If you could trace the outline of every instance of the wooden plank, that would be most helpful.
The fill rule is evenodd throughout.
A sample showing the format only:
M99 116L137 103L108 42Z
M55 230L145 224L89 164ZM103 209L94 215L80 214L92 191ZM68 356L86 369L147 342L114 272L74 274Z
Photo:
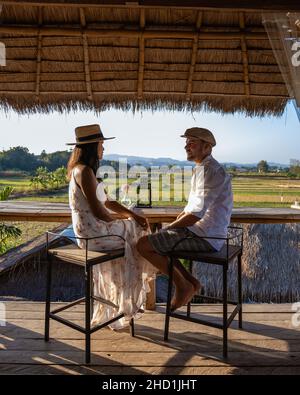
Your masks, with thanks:
M31 6L50 6L75 7L96 7L111 6L120 7L124 6L129 7L135 7L140 6L144 7L167 8L171 7L182 8L200 8L209 9L236 10L240 9L245 10L260 10L295 11L300 10L300 6L298 2L291 0L284 1L282 0L267 0L263 1L253 0L251 2L248 0L231 0L227 1L219 0L157 0L144 0L134 1L112 0L103 0L100 5L98 0L82 0L79 2L72 0L24 0L2 0L2 4L20 4L20 3Z
M252 322L245 322L243 330L239 330L238 326L235 320L229 330L229 340L236 342L247 339L250 340L258 340L277 339L289 341L292 340L300 341L300 331L290 325L285 327L283 321L262 321L258 323ZM222 330L185 321L179 320L171 319L170 330L170 344L176 340L180 340L182 344L189 342L203 344L203 342L212 341L222 338ZM7 337L11 339L17 338L32 339L42 338L44 331L43 320L9 320L1 330L1 337ZM153 320L144 322L141 319L136 322L136 338L143 337L147 338L151 341L163 341L164 320L158 321ZM59 341L67 339L83 339L83 335L64 325L52 320L50 336L53 341ZM114 341L113 339L120 337L125 341L130 341L129 337L129 328L127 327L119 331L112 331L107 328L93 334L93 339L100 339L110 341ZM71 321L78 324L83 324L83 320L75 319ZM221 323L221 319L217 322Z
M27 220L53 222L67 222L71 221L71 212L68 204L58 203L32 202L12 201L0 202L0 220ZM241 223L283 223L300 222L300 211L292 208L234 208L231 217L232 222ZM173 221L182 210L182 207L170 207L166 208L155 207L146 209L135 209L136 212L147 217L150 223L156 223L169 222Z
M288 303L276 304L263 303L259 304L253 303L248 304L246 302L243 306L243 313L261 313L272 314L274 317L274 313L290 313L292 310L292 304ZM44 302L15 301L14 301L5 301L1 302L4 303L7 311L44 311ZM222 312L222 304L193 304L192 311L199 312L203 311L207 313ZM147 312L147 315L159 315L164 312L165 304L157 304L157 312ZM72 311L84 312L84 304L80 304L72 308ZM54 309L65 305L65 303L54 302L50 304ZM228 311L231 311L232 307L230 305ZM183 311L182 307L179 311Z
M294 338L300 338L300 331L295 327L293 327L291 319L287 320L278 319L271 321L264 321L262 320L257 322L248 320L244 320L243 330L240 334L243 339L247 333L245 332L262 333L285 332L290 335L295 336ZM11 329L22 330L23 326L31 330L39 330L42 325L43 319L36 319L32 320L12 318L7 321L3 331L8 331ZM171 324L172 330L177 331L184 330L191 328L198 332L212 333L213 332L219 334L219 329L193 323L182 320L171 318ZM159 316L156 316L151 319L147 319L143 317L137 320L136 321L136 325L155 328L163 328L165 319L164 315ZM222 323L222 316L214 317L210 315L200 314L192 314L191 316L195 318L203 318L208 319L214 322ZM84 323L84 317L77 316L75 317L71 317L75 323L80 325ZM234 320L231 327L234 332L239 329L237 320ZM53 326L54 330L63 327L61 323L53 321ZM236 335L240 335L237 332Z
M172 339L170 345L161 339L154 341L148 341L151 339L138 335L136 339L128 338L128 333L125 335L111 338L110 340L106 339L92 339L92 350L96 352L109 352L113 351L126 352L137 352L142 350L146 352L150 351L155 352L164 352L173 349L198 352L218 352L222 346L222 337L216 338L213 342L203 339L195 343L193 343L185 340L183 335L180 341L178 338ZM85 350L85 341L82 335L79 339L66 339L60 340L52 339L47 343L41 338L17 338L12 341L6 341L0 338L0 356L1 350L22 351L45 351L49 352L58 351ZM263 339L240 339L236 341L229 340L230 351L248 351L252 349L264 349L270 352L276 351L287 352L300 352L300 344L299 340Z
M104 352L93 351L91 356L93 365L100 366L118 366L123 365L135 367L152 366L160 367L165 366L188 366L192 367L203 366L226 366L230 364L237 367L242 366L295 366L300 367L300 352L287 353L275 351L271 353L267 350L257 352L231 351L228 356L228 360L224 361L220 354L221 349L217 352L211 352L209 358L207 355L193 351L188 352L184 351L174 351L172 350L164 353L148 352L139 353L133 352L112 352L108 353ZM18 351L1 350L1 363L22 363L26 364L31 363L36 363L64 365L81 365L84 361L84 354L81 350L75 351L58 351L54 352L40 351Z
M136 338L129 336L129 328L118 331L104 329L92 335L92 366L83 366L85 342L83 335L54 321L50 324L50 343L45 343L43 339L44 322L43 317L44 302L4 302L7 309L7 325L1 328L0 341L0 373L29 374L46 372L56 374L128 374L132 373L171 374L241 374L259 373L274 374L300 374L300 331L291 326L291 304L276 305L270 304L248 305L250 312L244 314L244 330L239 330L236 322L232 323L234 328L229 330L229 357L225 362L222 358L222 336L220 330L171 318L170 339L166 344L163 340L164 314L155 312L145 313L141 319L136 321ZM195 309L214 309L208 315L213 316L220 311L220 305L195 305ZM83 313L83 306L79 306L67 314L79 323L78 316ZM53 303L56 308L61 303Z
M39 28L34 25L26 25L22 26L4 24L0 26L0 33L15 35L36 36L38 35L52 37L60 36L71 37L81 37L83 33L87 37L102 37L109 38L114 37L133 38L138 39L142 37L145 39L179 39L194 40L194 38L198 38L202 40L222 40L241 39L244 35L245 39L262 40L267 40L269 36L264 32L246 32L242 34L238 32L201 32L197 33L192 31L178 30L149 30L117 29L85 28L54 26L44 26Z
M239 94L231 93L213 93L206 91L208 92L192 92L191 96L196 99L202 97L225 97L244 98L246 97L244 93ZM69 98L70 95L74 96L75 95L82 96L87 95L85 91L69 91L63 90L57 91L44 91L40 92L41 96L57 95ZM151 96L158 99L161 95L173 97L171 96L177 96L183 99L185 95L180 91L157 91L159 90L151 91L146 91L145 89L144 94L146 96ZM136 96L136 91L121 91L116 90L112 91L93 91L93 95L96 96L108 97L116 94L126 96L126 100L128 96ZM281 95L255 94L251 94L251 98L272 99L282 99L286 100L290 97L287 95ZM16 90L0 90L1 95L17 96L20 92ZM32 96L36 92L31 90L22 90L22 95L27 96ZM19 61L23 63L23 60L19 59Z
M143 34L142 34L139 39L139 57L138 76L137 95L138 99L142 99L143 97L144 81L144 76L145 56L145 40ZM140 28L142 32L144 31L146 22L145 19L145 10L141 8L140 15Z
M23 244L8 251L7 253L0 256L0 275L1 275L8 271L15 266L23 263L32 258L33 255L44 250L46 246L46 238L45 234L36 237L28 242ZM65 228L67 224L64 224L52 229L55 232L60 232Z
M27 375L53 374L66 375L139 375L143 374L154 375L230 375L234 374L245 375L251 374L262 375L300 375L300 367L240 367L238 368L233 366L221 367L186 367L182 366L178 367L145 367L136 368L125 366L116 366L105 367L107 366L83 365L72 366L33 364L0 364L0 374Z
M278 321L282 321L284 326L288 322L290 322L293 314L293 311L288 313L244 313L243 316L244 321L258 322L262 321L267 322ZM30 310L25 310L21 311L9 310L6 311L6 319L11 320L44 320L44 309L40 311ZM148 313L155 310L151 307L146 313L146 314L143 318L143 322L148 322L154 319L158 321L164 321L164 311L154 316ZM69 319L79 319L84 313L84 309L80 310L82 311L70 309L72 311L65 311L60 315ZM221 311L217 312L204 312L206 311L197 314L205 315L208 319L220 317L222 313ZM193 311L193 305L192 308Z

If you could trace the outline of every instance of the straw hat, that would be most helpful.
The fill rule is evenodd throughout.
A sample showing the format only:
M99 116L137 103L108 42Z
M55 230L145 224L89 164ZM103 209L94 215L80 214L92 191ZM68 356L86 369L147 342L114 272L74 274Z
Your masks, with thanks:
M184 135L182 135L180 136L185 138L189 137L192 137L197 138L209 143L213 146L217 145L216 144L216 141L214 136L212 132L205 128L193 127L194 128L190 128L185 131Z
M67 145L79 145L97 142L105 140L113 139L116 137L112 137L108 138L104 137L99 125L98 124L94 124L92 125L88 125L77 127L75 128L76 142L71 143L67 143Z

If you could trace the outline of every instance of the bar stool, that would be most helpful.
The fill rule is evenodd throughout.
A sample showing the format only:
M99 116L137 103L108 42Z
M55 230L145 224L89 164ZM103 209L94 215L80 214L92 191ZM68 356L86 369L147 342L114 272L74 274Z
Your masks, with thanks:
M226 358L228 353L228 329L234 318L238 313L238 327L242 329L242 279L241 258L243 251L243 228L234 226L231 226L227 229L236 233L223 238L211 237L189 236L180 240L176 243L168 254L169 260L168 271L169 269L168 292L165 322L164 340L168 342L169 328L169 322L171 317L212 327L222 329L223 331L223 357ZM223 297L219 298L202 295L197 295L197 298L204 299L215 302L221 302L223 305L223 322L222 324L191 317L191 303L188 303L186 315L181 314L171 311L172 282L173 278L174 262L175 257L177 259L185 259L189 261L190 270L192 272L193 262L196 261L222 266L223 286ZM195 239L220 239L225 240L223 248L217 252L193 252L183 251L178 248L182 242L187 239ZM227 291L227 273L229 264L235 259L237 257L238 301L234 301L228 300ZM236 306L228 318L228 303ZM238 240L237 245L232 244L233 240Z
M97 296L93 295L93 285L92 270L93 266L124 256L124 248L117 249L112 251L103 251L101 252L88 250L88 244L89 240L107 237L116 237L121 238L125 242L124 238L118 235L109 235L90 238L72 237L66 237L56 233L50 232L46 232L47 265L46 304L45 309L45 328L44 337L45 341L49 341L50 322L50 318L70 327L84 334L85 334L85 358L86 364L90 363L91 343L91 334L124 317L124 313L121 313L112 319L100 324L91 327L91 319L93 311L93 301L96 300L105 305L116 308L119 308L110 301ZM79 299L69 303L62 307L50 311L51 293L52 262L54 258L67 263L78 265L84 269L85 273L85 297ZM82 302L85 302L85 327L76 324L57 315L59 313ZM78 240L85 240L85 248L81 249L69 239ZM134 336L134 319L130 319L130 328L131 336ZM54 238L50 243L48 238L52 235Z

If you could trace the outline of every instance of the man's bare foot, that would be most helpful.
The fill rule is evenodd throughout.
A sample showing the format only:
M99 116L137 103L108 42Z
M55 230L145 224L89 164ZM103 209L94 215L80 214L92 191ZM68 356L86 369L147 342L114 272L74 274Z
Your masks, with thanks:
M203 287L201 283L195 278L194 278L190 280L192 281L191 282L194 288L194 292L195 294L199 294L199 293Z
M175 294L171 302L171 311L173 311L177 309L190 302L196 292L195 290L196 290L194 285L187 281L186 280L185 286L180 287L176 288ZM200 288L200 284L199 282L199 286Z

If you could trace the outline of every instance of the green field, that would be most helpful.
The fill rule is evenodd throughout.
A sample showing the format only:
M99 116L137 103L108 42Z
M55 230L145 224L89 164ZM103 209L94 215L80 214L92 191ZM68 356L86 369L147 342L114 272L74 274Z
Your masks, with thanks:
M288 207L296 200L300 201L300 180L278 179L278 177L271 178L263 178L259 176L255 177L234 177L232 182L234 197L234 207L250 206L255 207ZM16 199L55 202L68 202L68 194L66 190L62 191L34 191L30 185L30 178L20 178L15 177L11 178L0 178L0 188L9 185L14 187L13 195ZM159 185L155 184L152 190L153 200L153 204L158 205L184 205L185 201L183 197L187 197L189 182L187 185L186 195L182 194L182 186L178 183L174 185L167 182L160 182ZM129 194L133 202L136 189L134 188L129 188ZM113 184L111 180L105 180L109 190L113 190ZM146 190L141 195L141 201L147 201ZM174 193L176 194L178 200L174 201ZM171 202L167 199L171 196ZM134 180L129 180L129 184Z
M277 176L272 179L259 177L246 177L234 177L232 181L234 197L234 207L290 207L296 200L300 201L300 180L280 179ZM68 203L68 195L66 187L63 191L34 191L30 184L30 178L13 177L7 178L2 177L0 180L0 189L7 185L13 186L14 189L12 198L22 200ZM182 187L179 183L174 185L169 186L169 182L165 180L153 186L152 194L160 200L153 200L153 205L166 206L174 205L178 206L186 204L182 197ZM10 248L21 244L28 241L36 236L43 234L47 230L53 229L59 225L55 223L19 222L14 224L22 230L22 235L16 240L11 240L9 244ZM174 194L175 192L177 197L181 197L179 201L163 201L163 197L167 197L170 195L173 200ZM106 180L108 187L112 189L113 180ZM146 189L141 195L141 201L146 200ZM136 188L130 187L129 192L134 195ZM186 197L188 192L189 184L187 184ZM128 184L134 181L129 179ZM162 187L166 192L162 192ZM135 197L131 196L133 201Z

